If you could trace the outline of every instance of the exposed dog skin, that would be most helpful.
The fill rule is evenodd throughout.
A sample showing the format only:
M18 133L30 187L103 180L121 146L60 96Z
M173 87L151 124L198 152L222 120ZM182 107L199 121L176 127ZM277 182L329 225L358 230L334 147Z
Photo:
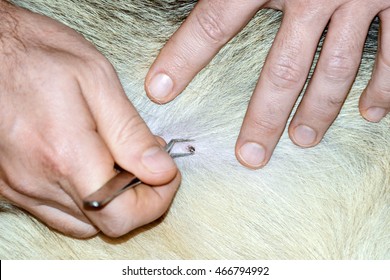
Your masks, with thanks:
M268 51L280 23L281 13L273 11L261 11L237 37L232 40L175 101L162 106L151 103L144 93L143 84L146 73L161 47L184 19L194 5L194 1L166 0L127 1L83 0L79 1L26 0L13 3L59 20L78 31L94 43L116 68L128 95L154 133L166 139L181 137L195 139L196 155L176 160L183 177L181 186L167 214L157 221L115 240L101 235L85 240L74 239L53 231L28 214L4 201L0 201L0 258L5 259L108 259L159 259L254 259L390 259L390 116L376 124L365 121L358 112L358 100L370 77L376 51L377 22L372 26L358 76L340 114L320 144L314 148L304 149L295 146L284 133L269 164L261 170L253 171L242 167L234 157L234 145L251 94Z

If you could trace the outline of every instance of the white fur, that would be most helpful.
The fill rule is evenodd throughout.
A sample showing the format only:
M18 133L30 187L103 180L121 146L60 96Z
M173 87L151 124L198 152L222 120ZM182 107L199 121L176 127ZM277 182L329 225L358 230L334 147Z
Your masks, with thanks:
M181 96L170 104L159 106L149 101L144 93L143 80L148 68L162 46L179 24L174 19L189 12L193 4L179 5L172 1L76 1L32 0L14 2L60 20L84 34L111 60L119 74L127 94L153 131L166 139L182 137L195 139L196 156L176 160L183 175L183 181L170 209L164 218L118 239L110 239L101 235L85 240L69 238L51 230L30 216L4 203L0 203L5 210L0 213L0 259L22 258L67 259L159 259L255 259L390 259L390 117L377 124L367 123L358 113L358 99L369 78L374 59L372 53L366 52L357 80L339 116L318 147L303 149L295 146L284 133L269 164L262 170L252 171L240 166L234 156L234 146L249 99L280 21L280 13L268 11L259 13L241 33L198 75ZM130 13L120 13L118 7Z

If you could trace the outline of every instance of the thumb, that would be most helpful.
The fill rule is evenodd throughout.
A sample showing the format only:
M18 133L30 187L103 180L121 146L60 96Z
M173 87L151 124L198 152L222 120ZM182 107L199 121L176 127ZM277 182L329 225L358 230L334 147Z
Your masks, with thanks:
M82 91L88 104L96 123L96 127L97 131L108 147L116 163L122 168L134 174L144 182L151 185L161 185L169 182L177 175L177 169L173 160L158 142L127 97L113 68L108 61L102 68L96 67L92 77L83 81L94 81L96 84L84 84L80 83Z

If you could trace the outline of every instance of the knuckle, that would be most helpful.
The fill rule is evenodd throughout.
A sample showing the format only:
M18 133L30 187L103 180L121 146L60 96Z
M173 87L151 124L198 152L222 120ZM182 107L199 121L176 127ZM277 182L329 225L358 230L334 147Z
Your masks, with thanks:
M327 108L332 108L337 107L337 108L342 106L345 100L343 95L330 95L326 97L326 104L325 102Z
M173 73L177 73L179 74L184 72L185 71L189 71L187 70L192 68L190 58L193 57L194 53L192 49L190 48L184 48L173 54L171 61L171 65L169 70Z
M76 225L73 223L69 223L63 222L60 226L59 230L63 233L70 236L81 239L84 239L92 237L98 233L98 229L97 231L93 226L89 225Z
M258 131L266 135L274 135L280 132L280 125L269 119L255 119L250 122L250 126L255 130L253 131Z
M377 63L379 67L380 67L382 71L386 73L390 73L390 58L389 56L384 54L383 51L381 52L379 52L377 58Z
M376 89L375 88L375 93L374 98L380 101L384 101L382 102L388 101L386 102L390 101L390 84L381 84L383 85L378 85Z
M49 170L53 174L61 178L67 177L71 175L73 167L71 156L73 154L72 149L72 145L69 141L63 140L55 140L45 147L38 155L40 157L40 161L44 169Z
M106 217L103 219L104 223L100 226L100 230L106 235L113 238L117 238L129 232L132 228L129 228L127 224L123 222L123 217L116 216L112 216L110 217Z
M334 53L329 56L325 56L321 64L321 70L324 74L327 79L334 82L344 83L347 80L353 79L355 74L355 70L358 66L356 62L352 58L349 54L344 51L340 52Z
M335 118L334 109L330 110L329 111L329 106L322 105L320 104L316 104L311 107L310 112L311 118L322 121L322 122L327 123L332 123ZM327 102L327 104L331 104L333 102L338 102L337 100L331 101L330 98Z
M299 0L301 1L297 1L297 3L292 2L288 1L286 3L286 7L290 8L291 9L302 11L309 11L315 8L319 9L318 8L318 1L314 0Z
M266 74L267 78L276 89L285 90L297 90L300 86L303 76L302 72L297 64L293 62L293 59L287 58L280 58L279 60L271 64Z
M371 102L386 104L390 108L390 82L387 78L390 74L390 60L388 59L380 52L377 58L377 68L374 70L372 78L369 82L367 87L366 92L365 98L371 99Z
M137 115L133 115L126 118L121 118L123 119L116 120L116 128L114 132L113 130L112 136L116 145L126 147L131 143L137 141L145 141L145 125L143 120Z
M376 102L380 103L384 104L382 103L388 104L389 107L390 105L390 85L388 84L379 84L371 87L370 98L375 100Z
M92 73L94 77L111 77L115 72L114 68L107 58L100 54L98 54L92 58L88 57L89 58L85 60L85 64L88 66L88 70Z
M196 26L200 28L201 35L203 40L204 38L208 43L217 44L221 44L227 41L229 37L228 37L225 24L223 22L220 17L220 8L216 7L218 5L213 1L207 1L207 8L200 10L200 12L195 15Z
M104 234L112 238L118 238L127 233L128 232L125 232L121 230L117 230L117 228L113 227L107 227L109 228L101 229L101 230Z

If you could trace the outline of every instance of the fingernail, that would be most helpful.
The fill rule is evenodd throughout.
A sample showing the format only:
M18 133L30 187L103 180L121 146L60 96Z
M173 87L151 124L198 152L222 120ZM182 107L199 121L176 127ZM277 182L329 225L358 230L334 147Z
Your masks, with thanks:
M256 143L252 142L246 142L239 150L239 155L242 160L247 164L250 166L254 167L258 167L262 166L265 159L265 151L264 147Z
M172 158L160 147L154 146L145 151L142 157L142 162L144 165L150 172L155 173L160 173L168 171L174 168L175 168L175 164Z
M317 135L316 131L309 127L309 126L304 125L300 125L296 127L294 133L294 139L297 144L301 146L309 146L314 144L316 140Z
M148 88L150 95L157 100L162 100L169 96L173 89L173 82L171 78L167 75L162 73L160 73L156 75L150 80Z
M384 108L376 107L372 107L368 109L367 109L365 114L365 118L369 121L374 122L379 122L384 116L385 118L386 113L387 113L385 109Z

